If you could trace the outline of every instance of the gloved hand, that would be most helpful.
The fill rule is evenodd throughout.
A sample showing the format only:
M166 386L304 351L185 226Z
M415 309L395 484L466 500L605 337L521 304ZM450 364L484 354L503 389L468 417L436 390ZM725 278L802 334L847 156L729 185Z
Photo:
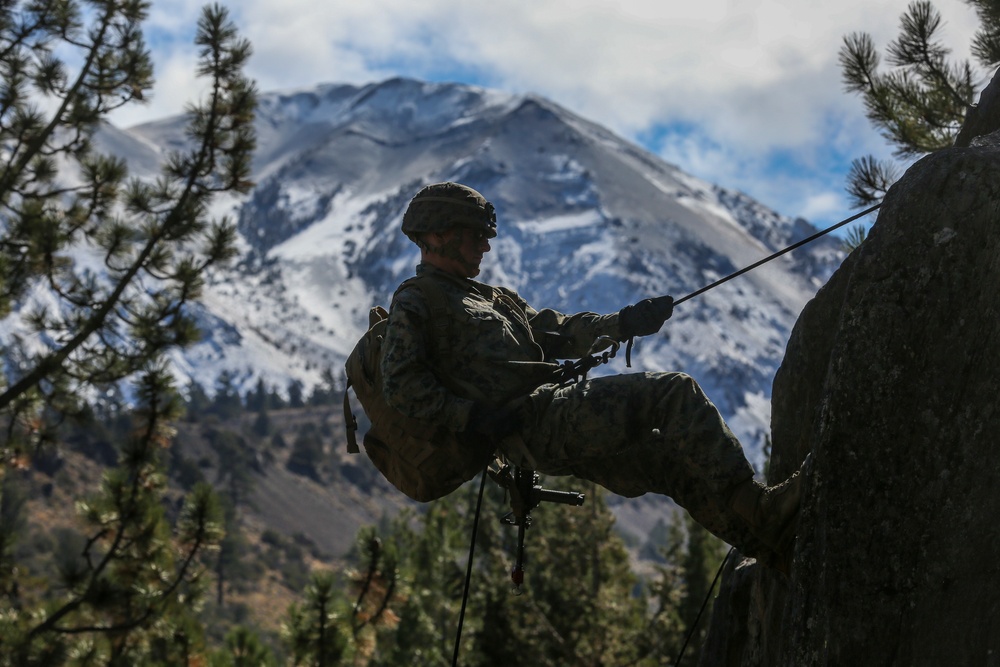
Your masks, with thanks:
M523 425L523 416L517 408L509 404L504 406L492 406L477 402L470 413L467 430L495 441L501 440L519 430Z
M633 305L627 306L619 311L619 321L623 339L630 339L636 336L645 336L653 334L659 331L665 321L671 317L673 310L673 298L669 295L641 301Z

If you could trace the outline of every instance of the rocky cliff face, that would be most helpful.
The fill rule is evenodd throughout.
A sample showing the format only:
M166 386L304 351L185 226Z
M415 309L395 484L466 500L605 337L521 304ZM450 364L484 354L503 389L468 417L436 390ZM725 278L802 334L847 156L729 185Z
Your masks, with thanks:
M970 147L945 150L917 162L889 193L868 239L856 250L801 314L774 382L772 408L772 482L788 475L811 450L812 456L791 575L787 578L747 560L732 563L719 597L702 665L776 666L845 665L1000 665L1000 491L1000 407L1000 297L1000 137L994 133Z

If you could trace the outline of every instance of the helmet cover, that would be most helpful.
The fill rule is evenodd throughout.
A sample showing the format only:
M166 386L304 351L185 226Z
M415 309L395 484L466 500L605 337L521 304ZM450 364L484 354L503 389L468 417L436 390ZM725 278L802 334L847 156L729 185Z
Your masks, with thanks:
M430 232L442 232L457 227L463 227L475 229L485 232L488 238L496 237L496 216L494 206L478 192L470 187L452 182L445 182L424 186L411 200L404 214L401 229L410 239L415 241L415 234Z

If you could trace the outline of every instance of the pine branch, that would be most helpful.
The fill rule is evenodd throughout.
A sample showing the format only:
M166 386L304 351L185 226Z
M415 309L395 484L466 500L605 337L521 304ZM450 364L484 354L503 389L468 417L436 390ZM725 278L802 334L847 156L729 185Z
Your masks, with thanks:
M152 490L158 485L154 453L162 442L167 424L179 415L180 405L173 390L169 372L163 366L150 369L139 384L138 393L144 405L137 411L143 418L131 447L123 458L123 467L105 480L105 498L96 501L109 503L110 509L92 505L89 514L102 527L88 539L82 553L88 564L87 585L72 599L54 611L26 633L27 640L49 633L73 635L96 632L113 634L130 631L147 624L161 613L183 583L187 582L196 557L205 547L219 539L218 506L206 484L197 488L189 498L182 513L182 541L188 548L171 578L138 610L111 610L110 615L116 619L114 623L65 625L60 622L87 606L101 613L100 601L107 592L107 576L113 566L133 556L125 556L136 548L143 549L136 558L143 569L153 564L149 559L156 551L157 531L163 518L149 513ZM91 558L96 545L109 540L103 555L95 565ZM134 583L125 581L120 588L131 599Z
M901 20L901 35L888 46L890 64L912 70L920 76L920 84L914 88L921 91L945 92L959 110L964 109L971 101L971 81L963 81L960 73L964 67L949 68L945 60L951 51L935 40L942 21L941 16L928 1L923 0L911 4Z
M116 8L110 4L101 18L97 29L77 78L73 85L64 97L58 109L53 113L50 121L44 129L25 143L26 148L16 160L7 163L0 175L0 201L6 201L11 192L14 191L17 183L28 164L49 140L55 131L64 121L72 104L77 102L79 92L95 64L100 48L111 25Z
M976 74L967 60L949 63L950 51L938 39L943 24L941 15L928 0L920 0L911 3L901 17L899 35L887 48L888 72L879 71L879 60L870 36L856 32L845 37L839 58L846 91L862 95L868 120L893 147L896 158L912 158L944 148L966 139L961 136L971 131ZM897 172L886 163L877 163L869 157L854 162L848 177L848 191L857 206L874 204L888 187ZM1000 57L1000 3L996 0L965 0L977 9L983 26L973 41L973 48L981 61Z
M880 63L880 59L870 35L863 33L853 33L844 38L844 43L839 53L839 60L842 70L842 77L846 90L860 94L864 94L876 87L876 73Z
M164 191L161 196L172 203L163 220L148 230L145 243L133 260L116 278L117 283L101 304L62 347L41 358L34 368L0 394L0 411L17 397L60 369L73 353L89 338L101 329L116 311L126 291L143 272L155 272L166 260L163 243L181 240L200 230L205 199L212 193L231 189L244 190L250 185L245 176L249 169L248 151L253 145L251 123L255 93L252 86L237 74L249 53L249 45L242 41L234 41L234 31L223 8L216 7L206 11L201 22L200 43L207 44L208 59L199 70L213 75L212 95L207 105L194 111L190 132L199 142L198 150L186 157L176 156L167 167L167 174L183 183L178 192ZM231 239L231 234L219 233L216 227L210 244L211 259L223 259L229 252L218 242ZM219 137L226 134L226 122L230 117L234 123L235 139L228 145L219 142ZM220 155L226 156L224 179L219 180ZM108 251L109 257L117 253L119 238ZM236 90L235 98L227 97L230 90ZM132 196L133 202L142 200Z
M1000 3L995 0L966 0L966 3L973 7L977 13L981 24L980 28L973 37L971 49L973 55L984 68L995 69L1000 60Z

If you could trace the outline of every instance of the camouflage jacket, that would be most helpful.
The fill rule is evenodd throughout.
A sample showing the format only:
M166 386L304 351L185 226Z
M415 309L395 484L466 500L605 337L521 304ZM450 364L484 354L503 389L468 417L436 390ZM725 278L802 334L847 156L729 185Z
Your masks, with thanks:
M569 316L550 309L535 310L512 290L454 276L422 263L416 271L422 280L434 280L444 296L444 312L433 314L422 289L401 289L395 294L389 310L382 355L383 392L388 404L408 416L432 421L452 431L465 431L474 401L499 406L552 380L556 366L546 359L574 359L584 356L599 335L621 338L617 314L581 313ZM442 326L448 349L440 349L434 338L439 337Z

